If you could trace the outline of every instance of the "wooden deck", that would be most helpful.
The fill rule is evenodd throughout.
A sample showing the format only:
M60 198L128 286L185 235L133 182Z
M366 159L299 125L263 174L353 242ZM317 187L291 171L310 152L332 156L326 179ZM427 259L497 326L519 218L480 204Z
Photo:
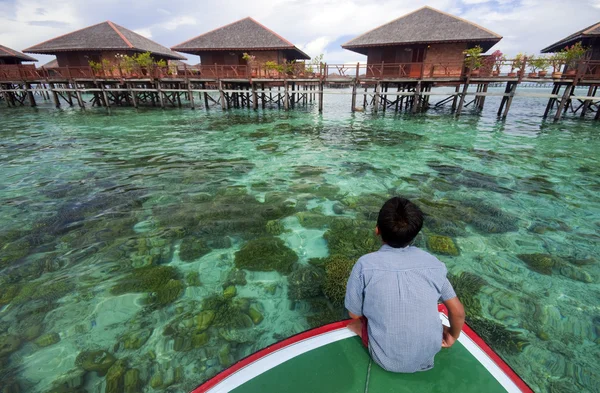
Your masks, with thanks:
M323 94L348 94L352 96L351 110L364 110L370 106L374 112L390 110L409 110L415 113L440 104L430 104L430 97L445 94L442 104L452 104L452 110L459 115L464 107L474 103L478 109L483 109L485 97L499 96L503 99L497 115L506 117L514 97L536 97L550 100L543 116L549 116L556 106L555 119L559 119L574 101L581 101L582 114L596 112L595 119L600 119L600 96L596 96L600 80L600 61L582 61L570 72L558 75L548 74L542 77L525 72L527 62L508 60L500 67L469 70L463 63L343 64L322 64L313 71L300 62L284 71L264 68L264 66L222 65L187 67L173 67L125 70L119 67L98 70L87 67L36 68L29 65L0 66L0 95L8 106L36 105L35 96L40 95L60 106L62 102L84 108L85 104L81 94L93 94L91 105L105 107L124 105L182 106L182 99L195 109L194 93L205 107L219 106L223 109L238 107L258 108L276 104L278 108L292 109L298 104L318 103L319 111L323 111ZM517 93L517 86L523 83L546 83L553 86L551 91L535 93ZM352 86L352 93L341 91L325 91L324 86ZM439 93L431 90L439 86L455 86L455 93ZM504 92L488 92L488 86L501 84L506 87ZM576 86L589 86L587 95L574 95ZM356 104L359 95L363 96L362 109ZM468 96L474 97L474 101L466 102ZM471 85L477 91L468 91Z

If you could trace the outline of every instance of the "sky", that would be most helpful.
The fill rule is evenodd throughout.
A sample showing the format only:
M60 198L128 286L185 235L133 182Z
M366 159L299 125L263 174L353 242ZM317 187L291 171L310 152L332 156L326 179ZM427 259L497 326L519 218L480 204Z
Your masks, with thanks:
M364 56L342 49L340 45L365 32L423 6L427 5L474 22L505 37L491 51L498 49L510 56L520 52L536 55L543 48L575 32L600 21L600 0L251 0L181 0L175 1L153 0L0 0L0 44L20 51L41 42L77 29L108 20L135 31L165 46L170 47L203 33L248 16L267 26L313 57L323 52L325 61L331 64L348 63L367 60ZM50 56L34 55L42 64L54 58ZM198 56L187 55L189 64L196 64L199 60Z

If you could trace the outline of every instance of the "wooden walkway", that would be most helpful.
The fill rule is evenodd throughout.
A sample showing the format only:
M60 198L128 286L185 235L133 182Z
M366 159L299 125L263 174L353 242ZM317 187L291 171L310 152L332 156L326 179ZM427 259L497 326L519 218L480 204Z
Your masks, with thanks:
M514 64L509 61L502 68L472 71L460 63L428 64L424 63L394 64L322 64L316 72L307 72L304 67L295 67L284 72L250 66L202 66L189 69L157 68L125 72L120 69L94 71L89 67L35 68L31 66L0 66L0 95L8 107L36 105L36 97L51 99L57 107L66 104L83 108L87 105L104 107L149 105L160 107L219 107L224 110L231 108L260 108L275 107L289 111L300 105L318 104L319 111L323 111L323 94L351 94L351 111L363 111L369 108L374 112L397 111L421 112L430 108L448 105L458 117L466 107L473 105L478 111L483 109L486 97L503 97L497 115L502 118L507 117L514 98L532 97L549 99L544 117L552 116L558 121L569 109L583 117L591 113L596 120L600 119L600 96L596 96L600 80L600 61L582 61L571 74L537 77L531 77L525 73L525 64L521 62L521 70L515 70ZM548 92L517 92L518 85L548 84ZM434 91L439 86L454 87L454 93ZM488 92L489 86L505 86L504 92ZM351 92L324 88L338 85L351 88ZM588 87L587 95L575 94L575 87ZM430 101L435 96L444 97L435 104ZM84 93L93 97L84 102ZM356 102L360 96L363 102Z

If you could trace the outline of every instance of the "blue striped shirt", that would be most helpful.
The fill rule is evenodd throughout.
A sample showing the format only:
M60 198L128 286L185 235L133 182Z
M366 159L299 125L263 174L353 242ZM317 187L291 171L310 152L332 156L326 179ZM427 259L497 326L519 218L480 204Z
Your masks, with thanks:
M374 361L388 371L409 373L431 369L434 364L434 356L441 350L442 334L442 326L437 307L439 300L445 301L457 296L446 276L447 270L444 264L432 255L416 247L394 248L384 244L379 251L362 256L354 266L347 284L345 306L351 313L368 318L368 337L370 354Z

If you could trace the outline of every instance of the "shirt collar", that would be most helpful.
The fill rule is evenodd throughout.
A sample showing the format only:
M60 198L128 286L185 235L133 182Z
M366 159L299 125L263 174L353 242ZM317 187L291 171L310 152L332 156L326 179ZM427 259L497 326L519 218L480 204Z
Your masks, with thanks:
M385 252L389 251L394 252L399 252L407 250L407 249L412 246L409 245L405 247L400 248L396 248L392 247L387 244L383 244L379 250L379 251L383 251Z

